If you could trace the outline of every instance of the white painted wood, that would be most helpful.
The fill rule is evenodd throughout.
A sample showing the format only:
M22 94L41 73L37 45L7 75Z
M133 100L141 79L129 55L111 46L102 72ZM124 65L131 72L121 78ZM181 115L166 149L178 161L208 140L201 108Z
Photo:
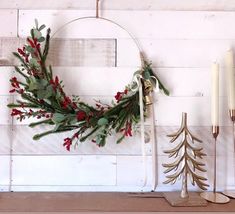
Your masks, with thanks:
M13 140L12 126L8 125L0 125L0 137L1 135L0 143L1 147L0 145L0 155L9 155L10 153L10 149L11 149L10 147L11 143Z
M98 66L115 67L116 63L116 40L112 39L85 39L74 39L70 40L60 39L51 40L50 51L47 60L47 65L58 66ZM12 52L17 52L17 48L22 48L25 43L25 38L12 38L0 38L0 65L3 66L15 65L19 65L19 60L13 56Z
M141 186L143 177L142 162L142 156L117 156L117 182L119 186ZM227 187L235 184L233 176L234 176L234 157L229 158L224 156L218 158L217 171L218 180L217 187L218 190L222 190ZM173 161L164 156L158 156L158 182L157 191L163 191L167 189L170 190L177 191L181 190L181 181L177 181L175 185L171 186L172 185L164 185L163 183L166 179L163 172L164 168L161 164L168 162L168 163ZM204 159L203 162L206 163L208 172L202 175L208 178L208 183L211 184L213 183L213 157L209 156ZM191 190L199 190L199 188L192 186L189 182L188 188ZM152 181L151 180L151 176L148 172L148 180ZM152 167L151 166L151 162L148 162L148 168ZM147 184L147 188L150 188L151 185ZM212 190L212 185L210 185L209 190Z
M216 60L220 63L223 68L224 64L224 57L226 50L230 47L235 47L235 39L230 40L222 39L213 40L201 39L200 40L190 39L185 40L183 39L145 39L139 38L139 43L148 59L151 60L155 67L192 68L210 67L211 63ZM113 60L113 54L110 40L98 39L89 39L83 40L77 40L79 48L78 50L75 45L67 51L63 48L59 48L59 55L63 55L64 59L55 63L52 59L53 65L56 65L68 63L71 67L73 65L86 66L95 66L103 64L104 66L114 64L109 60ZM139 63L139 55L135 45L131 39L125 39L117 38L117 65L121 67L136 67ZM1 46L0 51L0 65L8 65L19 64L19 62L13 58L12 52L15 51L24 44L24 39L20 39L20 45L18 38L0 38L0 42ZM72 59L66 57L70 54L75 51L80 54ZM65 42L72 44L75 40L65 40ZM112 58L104 58L109 56ZM91 54L94 52L95 56ZM203 53L203 58L201 54L201 53ZM89 47L92 49L87 49Z
M130 84L133 78L133 74L140 68L136 67L113 67L109 68L105 67L53 67L54 76L58 76L60 80L63 80L66 93L83 96L114 96L119 91L123 91L126 85ZM169 89L171 97L210 97L210 75L211 73L210 68L154 68L154 70L164 84ZM18 74L11 72L15 69L11 67L3 67L1 75L5 77L0 79L1 86L0 93L3 95L8 94L11 87L9 80L12 76L16 76L19 80L24 81ZM220 74L220 97L227 97L226 87L225 70L222 66ZM166 96L161 93L156 96Z
M142 157L138 156L118 156L117 159L117 185L120 186L142 186L143 188L144 182L144 168L143 161ZM152 177L151 172L152 163L151 161L151 157L148 157L146 163L147 161L147 174L148 176L147 183L146 187L150 188L151 184Z
M62 134L51 135L43 138L38 141L34 141L32 138L34 134L42 132L46 130L51 127L43 128L45 127L37 127L33 129L27 126L22 125L14 126L13 137L12 141L13 145L13 154L16 155L73 155L77 154L82 155L112 155L123 154L130 155L141 154L140 139L139 133L136 133L133 137L129 137L125 139L122 143L117 145L116 141L119 137L116 135L110 136L107 141L106 147L99 147L95 144L89 140L83 143L78 143L76 148L72 147L69 153L63 146L63 139L72 135L71 132L62 133Z
M11 111L7 106L7 104L11 103L13 101L13 97L12 96L8 96L0 95L0 101L1 99L0 106L0 113L1 117L0 121L0 125L7 125L11 124L12 120L12 117L10 115Z
M37 185L39 186L27 185L15 185L11 187L14 192L32 192L36 191L41 192L45 191L54 192L134 192L139 191L137 192L145 191L149 192L149 187L131 186L115 186L99 185L101 186L93 185L92 186L90 185L85 186L77 185L78 186L72 185L64 185L50 186L52 185L47 186ZM165 190L166 191L170 188L166 187ZM3 189L2 191L7 191L7 189ZM4 188L5 187L0 186L0 188Z
M198 1L190 0L147 0L143 1L139 0L119 0L118 2L115 0L111 0L107 1L101 1L101 9L104 10L109 9L120 10L201 10L224 10L231 11L235 10L235 5L233 1L229 0L196 0ZM58 2L53 0L43 0L39 2L33 2L30 0L10 0L12 1L3 0L0 4L0 8L9 8L32 9L76 9L95 9L95 0L63 0Z
M181 117L182 112L187 112L189 116L188 124L191 126L211 126L210 109L210 97L162 97L157 97L155 103L155 115L156 125L161 126L177 126ZM227 104L227 99L221 96L220 101L220 126L230 126L231 124L230 119L228 115ZM99 100L103 103L110 104L113 97L101 96L81 96L81 100L91 105L95 105L95 100ZM28 124L36 120L32 118L31 119L27 119L20 122L14 119L14 124ZM6 106L2 111L6 112L6 120L4 124L9 124L7 113L9 113L9 110Z
M204 1L154 1L146 0L132 6L133 2L129 0L117 2L113 0L102 2L102 8L115 9L110 11L102 11L102 16L114 20L129 30L137 38L147 57L152 60L157 72L162 80L171 92L171 97L157 96L155 107L158 142L159 180L159 190L180 190L180 181L174 186L161 185L164 180L163 170L161 164L165 161L169 161L163 151L172 147L166 135L174 131L179 127L182 110L188 113L188 122L193 133L203 140L203 147L208 156L205 160L208 170L209 180L212 184L213 166L213 141L210 128L210 64L216 58L223 68L223 59L225 51L230 47L235 47L235 28L231 27L235 16L235 12L193 11L153 11L160 8L172 10L184 9L197 10L216 9L234 10L234 5L226 0L216 1L212 0ZM141 153L138 134L119 145L115 145L115 135L109 139L107 147L99 148L89 142L80 144L77 149L67 152L62 145L64 139L70 133L47 137L38 142L32 140L33 134L46 129L42 127L31 129L14 120L13 132L9 126L1 125L2 134L1 155L9 155L9 144L13 142L13 190L62 191L96 191L100 190L123 191L133 191L150 190L150 181L147 187L141 187L143 177ZM128 34L119 28L103 21L92 20L75 23L67 28L65 32L56 35L65 38L87 38L86 43L91 39L117 39L117 68L54 67L54 72L64 80L67 94L80 94L84 102L93 103L95 98L110 102L116 92L121 90L130 81L135 68L139 63L138 50ZM27 36L35 18L51 27L53 32L63 24L75 18L90 15L95 15L94 10L31 10L38 7L50 9L63 8L94 9L94 4L83 1L64 0L59 7L57 2L34 2L13 0L9 2L0 2L0 8L8 5L12 8L25 8L30 10L20 10L19 17L19 33L21 37ZM218 140L218 188L222 190L226 187L235 185L235 171L231 123L228 116L224 76L221 68L221 125L220 134ZM92 65L96 67L102 65L114 65L108 61L103 60L113 60L113 53L108 42L109 46L99 46L99 40L93 43L94 47L84 44L79 51L87 50L90 55L77 60L75 65ZM11 65L15 62L9 53L17 47L19 42L16 36L16 17L15 24L3 25L4 32L0 34L1 39L0 48L0 65ZM9 101L9 80L11 73L11 68L2 67L3 72L0 73L0 91L1 99L0 106L1 124L11 124L10 112L6 105ZM0 184L5 185L9 184L9 178L4 182ZM0 14L7 14L7 10L0 10ZM147 166L151 169L151 160ZM95 73L97 78L90 78ZM96 49L98 54L92 55ZM98 61L104 56L102 63ZM147 154L151 152L149 146ZM141 11L131 10L137 8ZM6 168L10 166L7 161ZM23 124L30 123L26 120ZM73 40L67 41L73 43Z
M219 39L168 39L158 39L154 38L148 39L138 38L139 43L143 50L148 60L151 60L155 67L186 68L201 68L210 67L211 62L217 60L223 68L224 65L224 59L225 53L230 47L235 48L235 40ZM118 39L118 44L117 48L121 51L117 51L118 61L118 66L136 66L137 60L139 58L132 54L133 58L127 62L126 57L130 57L129 50L128 52L124 52L121 50L125 49L126 45L130 43L129 39Z
M210 109L210 98L206 97L193 97L195 98L187 97L159 97L157 103L155 107L155 118L157 121L157 125L162 126L174 126L178 124L181 117L182 112L187 112L189 116L188 124L192 126L211 126ZM228 115L227 104L227 99L220 97L220 126L226 126L230 124L230 120Z
M75 39L71 40L59 39L55 39L51 41L47 64L54 66L76 66L97 67L102 66L111 67L115 67L116 61L116 41L113 39L105 39L107 40L100 39L78 39L80 40Z
M10 95L9 91L12 89L11 82L10 84L10 80L14 75L15 77L14 68L12 67L1 67L0 70L1 71L0 74L0 95Z
M17 36L17 10L14 10L7 9L3 10L0 10L0 29L1 29L0 33L0 37L13 37Z
M12 53L13 52L17 51L17 48L20 48L19 43L19 39L15 37L8 37L6 38L0 38L0 64L1 66L5 66L10 65L17 64L19 63L14 57Z
M55 185L116 185L116 156L79 156L77 155L75 156L13 156L13 185Z
M108 68L100 67L102 68L78 67L53 67L54 75L57 75L64 83L66 92L69 94L84 95L82 96L89 95L93 96L98 95L106 96L111 95L115 95L118 91L122 91L126 85L127 85L132 81L133 75L139 68L137 67L124 67ZM181 96L194 97L209 97L211 92L210 89L210 78L211 72L210 68L154 68L155 73L157 74L167 88L170 90L171 96L177 97ZM225 71L224 67L221 67L220 78L220 96L227 96L226 87ZM165 95L159 94L160 97Z
M0 164L1 162L0 173L1 177L0 181L0 185L2 186L3 185L4 187L0 187L0 191L4 191L8 190L9 182L10 184L9 177L10 179L9 174L9 172L10 168L9 170L10 157L8 156L0 156Z
M105 174L105 176L97 176L96 171L91 173L96 185L86 186L86 185L91 178L89 177L84 178L86 181L84 186L84 183L80 184L80 181L76 174L80 171L85 176L87 172L88 168L79 168L73 171L72 176L67 170L57 173L62 169L57 165L53 165L54 168L48 169L40 170L41 174L37 171L39 168L35 160L39 157L25 156L27 157L17 156L13 160L18 160L16 164L23 163L18 159L24 160L24 169L21 168L19 175L13 182L13 189L15 188L21 191L25 186L27 190L38 190L42 189L46 190L47 188L53 191L93 191L97 190L97 185L105 185L104 189L107 190L107 177L110 177L110 174ZM150 191L150 184L145 187L141 187L141 181L143 178L143 172L141 171L142 165L142 160L141 156L117 156L117 186L112 182L110 190L123 190L132 189L132 191L139 191L140 189ZM234 181L233 176L234 170L233 168L234 158L229 158L225 157L219 157L217 166L218 190L223 190L228 186L234 186ZM174 186L168 185L163 185L162 183L165 179L165 175L162 173L163 171L162 163L169 162L167 158L163 156L159 156L159 175L159 184L156 191L176 190L180 190L181 186L181 182L179 180ZM208 168L208 172L203 176L208 176L209 182L211 184L213 180L213 156L204 158ZM41 165L45 161L46 165L50 165L55 158L50 157L40 156ZM73 167L75 162L77 163L77 157L69 158L71 161L65 161L63 156L63 165L66 164ZM189 184L189 190L198 190L198 188L194 187ZM30 169L33 165L34 167L33 171L28 172L28 166ZM56 159L57 163L61 157L57 155ZM151 167L151 163L148 161L148 167ZM148 178L150 181L151 177L149 172ZM44 173L48 174L45 179ZM13 172L18 171L13 168ZM102 171L98 171L99 173L103 173ZM83 187L79 187L78 185L82 185ZM106 160L103 160L104 165ZM50 188L46 185L52 186ZM212 186L208 189L211 190ZM63 175L61 178L61 172ZM66 177L70 175L70 178Z
M21 125L13 126L12 140L13 148L13 154L16 155L76 155L74 154L84 155L141 155L140 132L134 132L134 136L126 138L122 143L117 145L115 142L119 138L115 134L107 139L107 143L105 147L98 147L89 140L83 143L78 143L77 147L72 147L69 153L63 146L63 139L72 135L71 132L61 134L51 135L43 138L38 141L35 141L31 138L36 134L48 130L49 127L37 127L33 129L27 126ZM179 117L179 125L174 127L170 126L160 127L156 127L157 139L158 155L166 156L164 151L175 147L179 141L173 144L169 143L170 139L167 135L175 132L179 129L180 121ZM222 157L225 156L233 157L233 150L232 127L220 127L220 134L218 138L217 146L218 150L217 154ZM204 151L207 155L213 155L214 143L211 131L211 127L205 126L207 127L189 127L190 130L194 135L203 140L203 144L197 144L198 147L202 147ZM1 151L4 154L9 154L9 136L3 135L4 146ZM146 143L146 150L147 154L151 155L151 145ZM146 131L148 131L150 127L146 127ZM6 129L10 132L6 127Z
M233 39L235 35L235 31L232 27L232 21L235 16L235 12L208 12L178 11L174 12L170 11L126 11L122 10L118 11L113 11L103 11L102 16L117 22L119 24L127 29L137 38L173 39ZM84 16L89 16L94 15L94 11L86 10L81 11L77 10L48 10L44 11L38 10L20 10L19 23L19 34L24 36L28 35L28 31L34 24L34 17L37 17L40 23L46 23L52 30L53 33L62 25L74 19ZM99 30L93 30L100 26L97 24L90 26L84 23L84 27L83 31L76 31L76 37L81 33L84 37L84 32L95 37L99 36ZM136 22L128 22L130 16ZM105 30L104 34L109 34ZM89 33L89 29L93 31ZM69 32L73 35L73 31Z

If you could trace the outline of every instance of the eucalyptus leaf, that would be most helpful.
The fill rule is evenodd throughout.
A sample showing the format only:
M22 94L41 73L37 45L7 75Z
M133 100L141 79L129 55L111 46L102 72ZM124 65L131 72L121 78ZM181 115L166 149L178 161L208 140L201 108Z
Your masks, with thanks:
M52 119L52 121L56 123L57 124L62 122L66 117L65 115L58 113L54 113Z
M47 91L45 90L37 90L37 98L40 99L46 99L47 97Z
M108 120L107 119L103 117L104 118L100 118L97 123L99 126L103 126L107 124L108 122Z
M96 144L99 145L102 139L100 135L97 135L96 138Z
M34 82L30 82L28 86L28 90L31 91L38 89L37 88L37 83Z
M31 65L31 66L35 67L39 67L40 66L36 59L35 58L31 58L29 62Z
M48 86L47 86L46 90L49 96L47 98L51 97L53 95L54 91L53 87L50 85Z
M38 42L42 42L46 40L45 39L44 37L40 37L39 39L38 37Z
M25 47L28 52L33 53L34 51L34 50L31 46L27 45Z
M37 19L33 20L35 21L35 25L38 30L38 28L39 24L38 26L38 20Z
M46 26L45 24L44 24L40 26L38 30L40 31L44 29Z
M36 29L33 29L33 33L35 38L40 39L38 38L42 37L42 35L40 31Z

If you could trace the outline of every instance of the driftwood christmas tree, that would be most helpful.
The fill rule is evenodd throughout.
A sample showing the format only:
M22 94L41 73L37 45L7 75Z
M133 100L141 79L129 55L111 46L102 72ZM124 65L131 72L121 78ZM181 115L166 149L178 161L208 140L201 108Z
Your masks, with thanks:
M190 178L192 185L197 185L201 190L206 190L209 185L205 183L207 179L197 174L198 171L205 172L207 171L204 168L205 164L199 161L198 162L198 158L202 159L206 154L202 152L203 148L198 148L195 146L195 142L203 143L202 141L196 137L192 135L187 126L187 114L183 112L182 117L182 123L180 129L175 133L167 136L172 138L169 142L174 143L182 134L182 139L173 149L165 151L164 152L169 155L169 158L173 157L176 159L173 163L167 164L163 164L164 167L167 168L164 173L174 172L171 174L166 176L167 180L163 183L166 184L170 183L174 184L178 179L182 178L182 183L181 198L187 198L189 197L187 185L188 183L188 178Z

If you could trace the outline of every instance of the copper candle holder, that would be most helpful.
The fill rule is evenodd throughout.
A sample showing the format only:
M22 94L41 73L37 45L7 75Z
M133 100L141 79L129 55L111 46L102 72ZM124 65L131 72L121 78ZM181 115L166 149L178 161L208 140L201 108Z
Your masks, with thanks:
M217 159L217 138L219 134L219 126L212 126L212 133L214 140L214 170L213 187L213 191L211 192L204 192L200 194L202 198L206 199L208 201L215 203L227 203L231 200L228 197L222 194L217 192L217 188L216 184L217 178L217 163L216 165Z
M234 154L235 152L235 109L230 109L229 111L229 115L232 122L233 130L233 140ZM234 198L235 198L235 190L227 190L222 193L229 197Z

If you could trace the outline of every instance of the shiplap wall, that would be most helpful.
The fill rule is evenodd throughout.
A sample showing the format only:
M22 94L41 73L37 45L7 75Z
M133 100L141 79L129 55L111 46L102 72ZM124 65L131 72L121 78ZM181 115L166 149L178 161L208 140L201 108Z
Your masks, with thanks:
M203 140L203 147L208 156L204 160L207 164L209 184L213 182L213 141L210 130L210 65L216 59L221 65L221 86L220 90L221 104L220 118L221 124L221 133L218 140L218 185L219 189L232 188L235 184L235 160L233 148L231 124L228 116L224 72L224 53L230 47L235 46L235 29L233 25L235 18L235 4L228 0L186 1L142 0L101 0L101 15L117 22L130 31L138 40L148 59L152 60L155 70L165 84L171 91L171 97L166 97L160 94L156 94L155 109L156 129L158 140L158 184L157 191L179 189L180 182L173 186L163 186L164 177L162 163L169 161L163 151L171 147L169 140L166 135L176 130L181 120L181 112L188 112L189 124L192 131ZM95 1L80 0L46 1L35 2L18 0L8 1L0 1L0 97L1 132L0 161L0 190L5 191L29 191L131 191L150 190L151 176L151 157L148 158L148 185L143 188L143 170L141 154L140 137L138 133L119 145L115 145L115 136L110 137L106 148L100 148L89 142L80 144L75 150L68 152L62 146L63 140L68 134L53 135L36 142L32 140L33 134L43 131L46 127L38 127L34 129L27 127L28 121L21 123L12 119L6 105L17 97L9 94L10 85L8 79L15 74L12 67L16 62L11 54L23 41L34 23L34 18L38 19L40 23L45 23L54 32L67 22L80 17L94 15L94 7ZM55 37L64 37L56 40L52 48L51 61L54 66L54 72L64 80L68 94L79 94L83 100L91 103L94 98L110 102L116 91L121 90L131 79L133 73L139 66L138 50L132 40L126 32L109 23L99 20L85 20L71 25ZM55 56L55 52L59 51L58 44L63 51L60 55ZM150 145L146 145L147 153L151 154Z

